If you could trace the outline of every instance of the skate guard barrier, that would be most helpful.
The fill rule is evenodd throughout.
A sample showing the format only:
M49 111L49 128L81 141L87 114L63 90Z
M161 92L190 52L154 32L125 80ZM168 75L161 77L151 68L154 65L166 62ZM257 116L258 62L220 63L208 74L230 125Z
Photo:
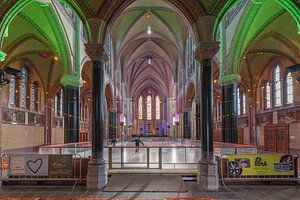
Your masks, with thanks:
M67 154L63 155L53 154L3 154L0 159L0 182L11 181L75 181L75 183L85 180L87 172L87 166L88 160L87 158L83 158L78 154Z

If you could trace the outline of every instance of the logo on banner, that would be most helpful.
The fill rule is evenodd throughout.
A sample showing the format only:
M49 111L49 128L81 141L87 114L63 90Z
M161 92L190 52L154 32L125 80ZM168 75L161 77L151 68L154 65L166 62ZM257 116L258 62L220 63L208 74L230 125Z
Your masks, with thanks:
M39 158L34 161L31 160L27 161L27 166L30 171L35 174L39 173L38 172L41 168L43 164L43 160L40 158Z

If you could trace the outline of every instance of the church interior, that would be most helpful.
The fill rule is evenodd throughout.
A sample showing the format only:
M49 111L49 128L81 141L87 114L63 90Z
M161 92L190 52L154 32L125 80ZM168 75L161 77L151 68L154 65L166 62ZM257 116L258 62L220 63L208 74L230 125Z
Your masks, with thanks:
M118 147L139 137L144 142L153 141L169 141L193 144L201 144L202 154L209 161L213 161L213 145L220 144L246 145L257 148L257 152L300 155L300 0L293 0L126 0L95 1L83 0L1 0L0 5L0 67L1 71L0 108L0 155L12 154L35 153L43 146L72 144L76 143L89 144L91 149L91 162L95 168L89 166L88 175L106 173L101 163L105 156L103 149L115 142ZM96 182L103 187L102 174ZM92 187L94 179L86 185Z

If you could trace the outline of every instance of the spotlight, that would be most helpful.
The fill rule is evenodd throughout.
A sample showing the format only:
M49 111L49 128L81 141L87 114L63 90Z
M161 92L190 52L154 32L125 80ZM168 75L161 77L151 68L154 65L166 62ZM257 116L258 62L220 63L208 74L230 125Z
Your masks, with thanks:
M57 61L58 59L58 57L56 56L54 56L54 60Z
M152 32L152 27L153 26L149 25L147 27L147 33L150 35Z

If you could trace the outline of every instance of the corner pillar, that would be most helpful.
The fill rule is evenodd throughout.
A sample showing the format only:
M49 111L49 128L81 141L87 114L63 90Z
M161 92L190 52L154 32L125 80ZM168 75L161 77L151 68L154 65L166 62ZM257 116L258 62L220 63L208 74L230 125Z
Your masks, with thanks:
M198 109L202 110L197 114L201 114L200 123L197 127L201 126L201 144L202 148L201 153L201 159L198 165L197 181L198 187L206 191L215 191L219 189L219 184L218 165L214 158L213 137L213 72L212 59L214 55L218 52L219 48L219 43L215 42L204 42L199 44L198 48L196 49L195 58L197 60L201 63L201 70L200 74L201 80L201 107L198 103Z
M102 190L106 186L108 177L107 174L107 170L103 156L104 150L105 123L104 113L105 111L104 106L105 102L104 95L105 90L104 89L104 62L107 58L105 50L103 44L86 44L85 49L92 62L92 125L92 156L88 164L87 183L87 190Z

